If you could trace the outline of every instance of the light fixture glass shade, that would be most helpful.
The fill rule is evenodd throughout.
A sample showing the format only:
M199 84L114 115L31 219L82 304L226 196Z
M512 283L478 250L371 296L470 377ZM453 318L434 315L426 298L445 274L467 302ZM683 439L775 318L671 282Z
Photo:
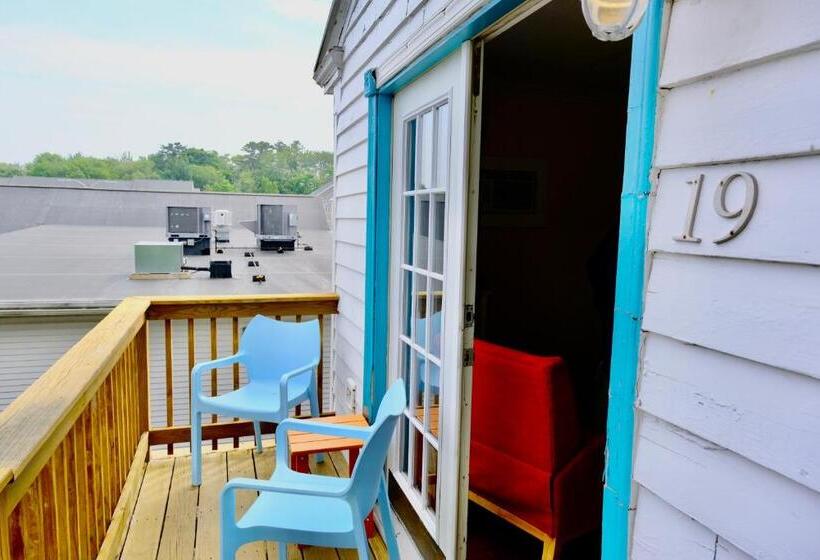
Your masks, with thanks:
M604 41L618 41L630 36L638 26L647 8L648 0L581 0L583 13L588 26L595 37Z

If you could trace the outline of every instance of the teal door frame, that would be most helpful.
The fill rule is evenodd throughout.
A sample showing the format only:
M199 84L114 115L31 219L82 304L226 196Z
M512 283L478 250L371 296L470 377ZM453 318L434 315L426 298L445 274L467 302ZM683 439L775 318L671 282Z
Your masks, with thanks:
M632 496L632 465L634 441L636 384L639 366L643 304L648 200L651 190L650 174L654 149L656 110L664 0L651 0L643 21L633 36L628 102L624 173L621 201L613 335L607 427L603 508L602 560L623 560L629 556L630 511Z
M632 459L634 435L634 406L643 309L644 267L646 244L647 201L651 190L650 173L654 145L657 90L663 8L663 0L650 0L649 10L633 37L623 185L621 207L608 419L603 513L602 560L624 560L628 557L629 513L632 495ZM374 69L365 72L365 95L368 100L368 146L363 407L369 417L387 389L389 304L390 218L393 96L454 51L465 41L472 39L497 20L521 4L524 0L490 0L484 7L390 80L379 88Z

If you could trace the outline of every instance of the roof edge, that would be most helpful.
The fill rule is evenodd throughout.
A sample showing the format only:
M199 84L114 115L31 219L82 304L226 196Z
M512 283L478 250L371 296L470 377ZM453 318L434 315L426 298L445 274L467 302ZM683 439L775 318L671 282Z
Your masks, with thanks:
M340 77L344 59L344 50L341 44L341 38L345 23L352 5L352 0L333 0L329 12L324 31L322 40L314 68L314 81L328 93L332 93L332 88Z

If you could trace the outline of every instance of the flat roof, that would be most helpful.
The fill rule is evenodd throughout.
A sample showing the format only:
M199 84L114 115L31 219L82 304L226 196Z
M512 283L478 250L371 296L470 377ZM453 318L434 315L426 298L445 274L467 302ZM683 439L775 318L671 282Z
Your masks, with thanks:
M198 192L191 180L136 179L128 180L111 180L57 177L21 176L0 177L0 186L25 186L59 188L86 188L139 190L185 192Z
M134 243L142 241L165 241L166 228L153 226L144 227L99 225L93 226L49 224L31 227L0 234L0 309L42 307L102 307L115 305L123 298L134 295L181 295L325 292L331 290L331 234L329 230L300 228L301 245L296 251L281 253L257 250L254 232L244 226L235 224L230 231L230 243L223 246L224 253L207 256L186 256L186 265L206 268L210 260L232 260L232 279L209 279L209 272L193 272L190 279L133 280L128 277L134 272ZM254 283L250 277L260 273L266 275L266 283ZM247 267L248 260L259 260L260 267ZM244 257L245 251L254 251L253 259ZM313 251L304 251L304 245L312 246Z

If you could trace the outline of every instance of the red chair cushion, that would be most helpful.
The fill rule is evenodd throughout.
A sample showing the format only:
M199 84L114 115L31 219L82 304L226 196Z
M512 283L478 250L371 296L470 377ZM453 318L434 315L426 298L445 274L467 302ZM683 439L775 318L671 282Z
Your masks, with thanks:
M565 363L560 357L542 357L528 354L476 339L473 381L470 476L470 487L480 495L511 508L526 511L546 521L553 509L552 484L554 474L570 459L580 446L580 430L573 396Z

